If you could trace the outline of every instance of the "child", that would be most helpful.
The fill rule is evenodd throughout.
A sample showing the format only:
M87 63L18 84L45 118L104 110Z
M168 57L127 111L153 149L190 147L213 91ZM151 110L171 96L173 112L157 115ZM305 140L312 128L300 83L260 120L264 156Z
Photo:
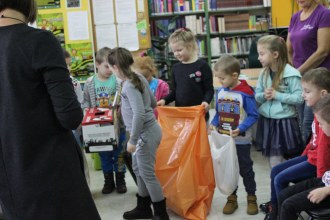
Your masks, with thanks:
M216 112L211 124L211 129L216 128L220 133L229 135L231 129L231 135L235 138L240 174L243 178L243 182L247 193L247 203L248 201L247 212L250 215L254 215L258 213L257 199L255 193L256 189L255 174L253 170L253 162L250 156L251 141L252 139L251 126L258 120L258 114L253 89L249 86L245 80L239 80L240 68L239 61L233 57L228 55L223 55L216 63L214 67L214 74L219 80L223 87L219 88L216 94ZM236 190L226 199L228 200L223 210L223 214L231 214L238 208Z
M206 109L206 120L210 119L208 111L210 102L212 101L214 92L212 72L208 64L197 57L197 50L198 48L194 34L188 28L180 28L170 35L169 40L169 44L175 56L180 62L173 65L172 78L172 83L173 87L169 95L157 102L159 103L156 104L162 106L175 100L175 106L182 107L201 105Z
M108 108L112 106L112 104L115 94L117 86L116 77L110 70L107 61L107 57L110 52L110 48L104 47L97 52L95 60L96 60L97 74L87 79L86 83L84 87L84 95L83 108L104 107ZM102 191L103 194L108 194L112 192L115 188L118 193L126 193L127 189L125 180L125 176L126 168L124 163L123 154L123 143L125 139L125 133L122 128L118 136L119 136L118 145L113 151L103 152L99 153L101 160L102 169L104 174L105 182ZM114 180L113 172L115 172L116 184ZM114 116L114 120L120 120L120 118L115 118Z
M74 78L70 75L70 77L72 81L77 98L80 104L82 103L83 99L83 94L80 82L76 79ZM82 130L80 125L76 130L72 130L74 136L76 141L80 147L83 147L82 140L81 142ZM84 165L84 171L86 180L88 184L89 187L90 185L90 177L89 173L88 164L84 153L82 152L83 159ZM68 51L67 51L63 49L63 54L70 74L71 67L71 56Z
M330 208L330 170L324 173L323 177L309 179L302 182L300 182L281 191L279 197L278 201L280 209L280 219L287 220L297 220L297 213L300 213L302 211L311 210L317 208ZM325 135L330 136L330 94L326 94L314 107L313 105L313 110L316 118L319 122L319 126L325 134Z
M303 148L298 121L296 117L296 110L295 106L303 102L302 96L301 76L298 70L288 64L287 48L284 40L280 37L273 35L262 36L258 41L257 48L260 61L264 68L259 77L256 89L256 101L260 103L259 111L260 115L257 132L256 144L263 150L263 154L268 158L271 168L283 161L285 155L291 156L300 154Z
M266 220L276 219L277 213L277 201L279 193L291 183L293 183L317 176L320 177L324 174L324 172L330 169L330 137L327 137L319 127L319 123L315 117L312 126L312 137L301 156L291 159L272 168L271 173L271 201L268 208L269 212L266 216ZM306 105L312 107L323 97L330 91L330 71L324 68L316 68L318 69L313 69L305 73L302 78L303 95Z
M137 207L130 211L124 213L123 219L149 219L170 220L166 210L166 203L163 195L161 186L155 174L154 166L155 162L156 152L161 140L162 133L153 113L153 110L156 106L156 101L154 96L148 85L147 80L141 75L136 74L131 70L131 66L134 62L131 53L127 50L123 48L115 48L110 53L108 59L111 71L115 73L117 77L123 80L121 96L122 101L121 110L126 128L130 135L127 145L127 151L133 153L132 161L133 169L137 179L138 192L137 195ZM150 206L152 201L154 209L154 219Z
M160 79L155 78L153 77L157 71L157 70L152 59L148 56L145 56L141 57L137 57L134 61L133 67L134 71L141 74L146 78L149 83L149 86L154 95L156 99L156 101L158 101L165 97L169 94L169 87L167 83ZM157 119L158 115L158 114L156 109L154 109L154 113Z

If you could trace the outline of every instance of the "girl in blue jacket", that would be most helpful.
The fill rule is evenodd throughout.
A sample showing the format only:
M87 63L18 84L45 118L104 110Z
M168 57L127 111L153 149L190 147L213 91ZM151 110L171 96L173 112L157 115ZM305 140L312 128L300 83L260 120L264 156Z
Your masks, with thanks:
M302 152L304 145L302 142L295 106L303 102L301 82L301 76L300 72L288 64L287 47L283 38L273 35L262 36L258 41L257 48L259 56L258 58L264 68L259 77L256 89L256 93L255 97L260 106L258 110L260 115L258 123L257 136L256 142L257 146L262 149L264 155L269 158L271 168L283 161L284 157L298 155Z

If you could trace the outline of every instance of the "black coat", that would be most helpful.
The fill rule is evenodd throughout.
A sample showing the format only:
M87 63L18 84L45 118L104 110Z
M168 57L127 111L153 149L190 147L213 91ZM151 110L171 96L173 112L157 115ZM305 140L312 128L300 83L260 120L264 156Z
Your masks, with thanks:
M84 176L81 151L75 141L71 131L79 125L83 115L75 94L64 59L62 50L57 40L50 32L29 27L25 23L0 27L0 198L5 215L5 219L12 220L20 219L25 220L73 220L77 219L95 220L100 219Z

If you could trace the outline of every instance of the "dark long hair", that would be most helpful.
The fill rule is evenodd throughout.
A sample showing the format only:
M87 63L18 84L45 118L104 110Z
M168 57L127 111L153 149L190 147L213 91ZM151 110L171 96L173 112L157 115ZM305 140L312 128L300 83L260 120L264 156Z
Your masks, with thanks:
M119 47L115 47L117 48L112 49L109 54L108 57L108 61L111 66L116 65L119 70L121 70L122 74L127 78L131 80L132 83L135 87L137 89L142 93L144 92L144 86L138 75L131 70L131 66L134 62L132 55L127 49Z
M6 9L10 9L15 10L21 13L27 18L27 22L33 23L36 19L37 15L37 5L35 1L36 0L0 0L0 12Z

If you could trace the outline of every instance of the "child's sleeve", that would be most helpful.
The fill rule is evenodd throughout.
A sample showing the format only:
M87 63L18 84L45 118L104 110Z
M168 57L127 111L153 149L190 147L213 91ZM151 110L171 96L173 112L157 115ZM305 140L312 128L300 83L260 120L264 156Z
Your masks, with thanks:
M288 79L288 83L290 92L288 93L284 93L277 91L276 90L275 96L275 100L279 100L281 103L292 104L292 105L299 104L303 103L302 90L301 81L300 77L291 77L289 78Z
M212 71L208 64L206 62L206 64L202 66L203 82L203 86L204 96L203 101L209 103L211 103L214 94L213 79Z
M257 107L256 102L253 96L242 96L244 97L243 102L243 107L245 111L247 116L245 119L238 127L241 133L242 133L249 129L253 124L257 122L259 115L257 109Z
M257 102L261 104L267 101L266 100L264 97L264 92L263 79L266 78L262 76L265 74L261 73L258 79L256 88L255 92L256 90L255 98Z
M83 93L80 82L78 80L77 82L77 86L76 84L75 92L77 96L79 103L82 103L83 101Z
M322 177L325 172L330 169L330 137L326 136L322 130L323 129L319 128L318 136L319 140L318 139L317 154L317 177Z
M216 127L219 127L219 117L218 106L217 102L218 98L218 94L219 90L216 92L215 103L215 114L211 122L211 126L212 125Z
M88 90L89 84L88 80L87 80L84 86L83 98L82 107L83 109L88 108L92 107L90 105L90 95Z
M172 75L172 85L170 93L165 97L163 98L165 101L165 103L166 105L174 101L175 101L176 93L176 87L175 72L175 66L173 66Z

